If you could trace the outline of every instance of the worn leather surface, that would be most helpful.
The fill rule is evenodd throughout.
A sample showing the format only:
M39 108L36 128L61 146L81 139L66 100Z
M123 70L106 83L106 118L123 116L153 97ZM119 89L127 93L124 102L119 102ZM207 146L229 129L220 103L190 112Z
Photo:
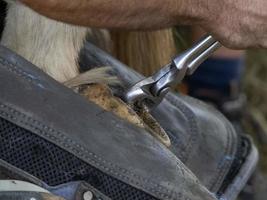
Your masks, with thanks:
M48 194L44 194L35 192L20 192L22 191L14 192L15 191L9 192L1 192L0 190L0 200L34 200L32 199L39 200L63 200L65 199L61 198Z
M147 193L159 199L166 200L212 200L216 198L208 192L208 191L178 158L144 130L130 124L103 110L94 104L87 101L82 97L55 81L30 63L3 47L0 47L0 117L1 117L26 129L55 144L105 173L121 181Z
M90 200L111 200L111 199L87 183L85 182L72 182L65 184L57 186L58 187L48 188L50 192L61 197L64 197L64 199L69 200L87 200L83 197L86 195L86 192L90 192L91 193L93 198L91 199L87 199Z
M169 93L166 98L153 113L154 116L169 135L171 139L172 145L170 149L175 155L191 169L205 186L212 192L217 193L221 187L229 171L237 153L238 144L238 137L233 127L227 119L220 113L213 108L195 99L178 94ZM144 77L131 70L118 61L92 45L87 43L81 53L80 58L84 71L89 67L108 66L113 66L115 72L123 81L126 88ZM114 88L118 95L122 95L126 90L122 89L118 91ZM256 166L257 155L253 161L248 165ZM246 178L248 179L254 167L248 168L249 173ZM237 195L241 188L241 184L235 191Z
M237 136L231 124L219 113L210 107L190 98L179 95L175 96L171 95L167 98L172 105L162 105L158 108L162 114L157 118L166 129L172 139L172 145L171 149L198 177L212 192L217 192L230 168L236 153L237 143ZM173 106L177 107L175 113L174 113L174 109L170 110ZM173 119L173 116L177 116L179 114L180 118ZM178 123L178 119L180 121L185 120L185 123ZM166 126L171 122L172 126ZM174 115L170 115L171 111ZM156 110L154 114L156 116ZM177 130L179 130L179 135Z
M66 200L82 200L85 192L90 191L93 195L94 198L91 200L111 200L111 199L89 184L83 181L69 182L61 185L53 186L51 187L41 180L14 166L8 163L1 159L0 160L0 180L19 180L27 182L32 183L40 187L45 189L55 195L62 197Z

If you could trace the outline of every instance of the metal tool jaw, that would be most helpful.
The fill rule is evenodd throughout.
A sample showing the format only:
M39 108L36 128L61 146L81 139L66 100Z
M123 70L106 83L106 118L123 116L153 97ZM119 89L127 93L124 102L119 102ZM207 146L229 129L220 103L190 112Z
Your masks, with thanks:
M211 36L206 36L191 48L183 53L174 58L171 63L165 66L153 75L138 82L129 89L125 96L125 100L130 104L141 107L145 105L150 110L156 107L162 101L165 96L169 91L183 80L185 76L193 74L200 64L206 60L214 51L221 47L221 44L217 41Z

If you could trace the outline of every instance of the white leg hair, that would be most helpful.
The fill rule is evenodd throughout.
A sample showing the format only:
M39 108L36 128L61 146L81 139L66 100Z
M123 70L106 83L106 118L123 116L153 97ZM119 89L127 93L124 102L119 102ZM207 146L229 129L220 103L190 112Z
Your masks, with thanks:
M3 33L1 44L16 52L18 54L22 56L40 68L58 81L63 82L72 78L79 74L78 65L77 61L79 52L82 46L87 34L90 29L66 24L52 20L40 15L28 8L18 2L13 3L9 3L6 21L6 26Z

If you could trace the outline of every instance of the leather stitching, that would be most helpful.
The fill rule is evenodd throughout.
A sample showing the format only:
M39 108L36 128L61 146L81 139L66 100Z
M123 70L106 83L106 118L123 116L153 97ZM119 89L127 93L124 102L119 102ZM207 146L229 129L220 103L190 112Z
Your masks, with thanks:
M31 74L28 73L17 67L17 66L10 62L2 58L0 58L0 63L4 66L11 72L14 73L23 78L31 83L39 85L41 83L36 80L38 79L33 79Z
M219 162L217 165L217 167L215 173L216 174L217 174L209 183L207 187L211 189L209 190L215 190L215 188L218 188L223 180L226 174L226 170L227 172L232 163L230 160L226 162L225 163L222 167ZM232 147L235 146L230 144L232 140L230 139L234 137L233 129L228 126L224 125L227 131L226 146L223 151L224 151L224 155L222 156L220 160L223 160L225 156L230 154L233 150ZM219 112L215 110L213 112L217 114L219 118L225 122L227 122L226 121L220 112ZM205 104L199 101L198 102L198 103L205 107L207 107ZM191 100L187 97L183 97L183 98ZM233 155L232 153L231 155Z
M94 153L90 152L80 145L71 140L61 133L56 131L48 126L44 125L40 122L29 117L1 103L0 102L0 107L6 109L11 113L16 116L22 117L24 119L29 122L21 121L23 120L18 121L18 118L8 114L7 112L1 110L0 115L10 120L15 121L21 123L25 126L30 128L37 132L44 137L49 139L50 141L54 141L54 143L57 143L70 150L76 155L80 156L80 157L85 159L108 172L109 172L123 179L132 183L140 186L158 195L163 198L172 199L172 194L178 194L171 191L161 187L160 185L154 183L149 180L139 176L125 169L119 167L112 163L106 161L100 158L96 155ZM128 177L126 177L119 173L115 171L114 172L115 168L121 172L126 175L130 175L143 182L150 184L154 189L149 188L144 185L133 180ZM33 126L32 123L39 125L46 131L42 131L39 127ZM161 193L158 192L163 192L170 193L170 195ZM105 165L109 165L109 167L103 166ZM64 143L61 139L65 140ZM87 156L88 153L91 157ZM182 193L180 194L184 198ZM59 136L57 137L53 135Z
M218 189L224 178L229 170L229 168L231 165L233 161L234 160L229 160L225 161L223 166L221 166L221 163L217 163L217 167L215 172L217 175L210 181L209 186L210 190L214 190L212 191L218 190ZM234 136L233 130L234 129L229 126L226 126L225 122L226 123L228 123L225 119L223 115L218 111L214 110L213 112L218 116L220 120L224 121L224 123L223 123L225 128L227 132L226 145L224 148L224 155L220 158L220 162L221 161L226 157L224 156L233 155L233 149L235 145L233 144L232 144ZM198 101L202 106L207 107L205 104L199 101ZM234 141L235 143L237 142L235 141Z
M187 162L189 158L191 153L192 153L192 149L194 145L197 141L198 131L197 122L195 118L195 116L190 109L189 109L180 102L176 101L175 101L167 95L167 100L176 107L178 107L182 113L186 116L190 124L189 128L191 133L188 141L186 145L186 152L184 156L184 160L182 160L186 163Z
M121 168L114 164L106 161L100 158L96 155L90 152L61 133L58 132L49 127L44 125L40 122L29 117L3 104L0 104L0 108L7 108L12 114L25 117L26 119L32 123L36 123L37 125L41 125L47 132L41 130L41 129L23 121L19 121L26 126L36 130L42 135L48 138L52 141L56 141L62 145L66 148L70 148L76 154L85 159L88 160L106 171L111 173L119 177L123 180L128 181L133 184L143 187L143 188L156 194L160 197L166 199L174 199L174 197L178 198L178 199L182 198L185 200L191 200L185 196L183 192L176 193L176 192L169 190L149 180L139 176L128 170ZM17 66L10 62L0 57L0 63L4 66L11 72L16 74L33 84L39 84L39 82L32 78L30 74L24 71ZM150 184L153 187L151 188L146 187L145 185L119 173L116 171L118 171L126 175L129 175L140 181ZM2 111L1 114L4 115L12 120L17 120L17 118L8 114L7 112ZM57 135L68 143L63 142L59 139L54 136L49 134L49 132ZM103 166L105 165L109 165L109 167ZM87 156L88 153L91 157ZM95 161L95 159L99 161Z
M223 162L226 163L222 166L220 166L220 163L218 163L216 171L218 173L217 177L215 177L211 180L210 185L211 188L219 188L221 183L227 174L232 164L233 160L233 159L229 160ZM232 130L227 126L227 128L225 125L228 134L227 135L227 144L224 150L224 151L225 156L232 155L233 155L233 149L234 145L232 145L231 140L232 142L233 135L234 135ZM221 160L224 159L223 157Z

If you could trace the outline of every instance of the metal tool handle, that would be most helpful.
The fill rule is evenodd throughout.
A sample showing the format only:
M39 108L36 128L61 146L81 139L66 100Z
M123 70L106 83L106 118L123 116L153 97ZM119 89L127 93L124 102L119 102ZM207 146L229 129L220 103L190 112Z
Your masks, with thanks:
M172 64L164 67L157 72L153 76L153 80L157 80L155 84L152 88L152 93L156 96L164 95L166 93L165 89L168 88L174 87L183 80L186 75L190 75L198 68L200 64L204 61L215 51L222 45L211 36L206 36L188 50L174 58ZM160 93L163 92L163 94Z
M209 57L217 50L221 47L223 46L216 40L211 36L207 36L202 40L200 41L198 45L195 46L196 50L198 47L199 51L202 51L202 53L200 54L191 61L192 62L188 64L188 75L192 75L201 63L202 63ZM194 49L191 49L191 50L193 53L191 54L194 54ZM211 45L208 47L206 46Z
M160 69L160 70L153 75L137 83L129 90L125 96L126 101L132 103L141 102L140 104L144 103L144 101L149 102L149 106L154 107L160 103L169 90L183 80L186 75L190 75L198 68L200 64L204 61L215 51L222 46L222 45L211 36L206 36L188 50L176 57L173 62Z
M199 42L193 45L190 49L185 52L180 56L176 57L173 61L178 69L185 67L187 68L187 74L189 75L193 74L198 67L202 63L214 52L222 46L219 42L210 35L203 37Z

